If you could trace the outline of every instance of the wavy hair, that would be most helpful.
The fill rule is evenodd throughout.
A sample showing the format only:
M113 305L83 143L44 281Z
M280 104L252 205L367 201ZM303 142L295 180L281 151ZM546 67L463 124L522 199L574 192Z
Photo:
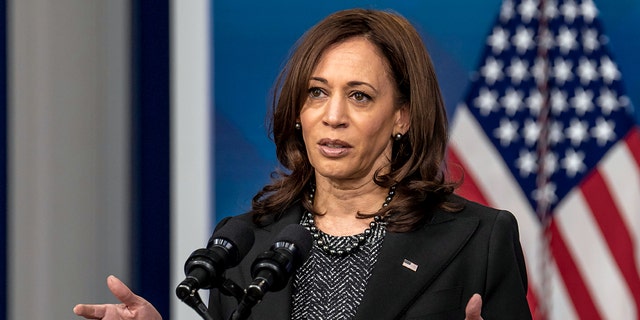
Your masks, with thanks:
M271 174L272 181L254 196L252 203L253 222L264 224L276 217L300 199L306 210L313 211L308 198L307 187L313 182L314 172L307 155L301 132L295 129L295 123L306 100L309 80L323 53L331 46L354 37L364 37L378 48L385 58L392 78L397 87L398 105L408 106L410 118L410 128L401 140L393 143L391 163L387 174L381 174L383 168L379 168L374 177L375 184L387 188L396 185L397 194L391 204L374 214L385 217L388 231L401 232L410 231L427 218L424 209L438 207L448 211L460 210L459 206L446 200L448 195L454 191L459 183L446 181L444 160L448 138L448 125L445 108L432 62L417 30L402 16L394 12L364 9L350 9L331 14L306 32L295 45L286 64L277 79L274 87L269 120L270 137L275 141L277 157L282 167ZM362 219L373 215L357 213Z

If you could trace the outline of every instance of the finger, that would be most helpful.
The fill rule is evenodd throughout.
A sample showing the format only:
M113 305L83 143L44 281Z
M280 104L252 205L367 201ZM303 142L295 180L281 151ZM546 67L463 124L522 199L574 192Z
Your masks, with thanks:
M133 293L123 282L116 277L111 274L107 279L107 284L109 288L112 293L116 298L127 306L133 306L140 303L141 298Z
M73 311L76 315L81 316L87 319L100 319L104 317L106 312L106 307L103 305L97 305L77 304L73 309Z
M480 295L476 293L470 299L466 307L465 312L466 316L465 319L468 320L481 320L482 299Z

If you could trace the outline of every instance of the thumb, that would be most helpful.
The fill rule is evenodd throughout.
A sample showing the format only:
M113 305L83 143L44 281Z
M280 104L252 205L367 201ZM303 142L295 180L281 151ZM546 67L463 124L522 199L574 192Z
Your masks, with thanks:
M140 303L141 298L133 293L121 280L111 274L107 279L107 285L110 290L115 297L120 301L127 306L132 306L136 305Z
M480 295L476 293L470 299L465 309L466 318L464 319L469 320L481 320L482 299Z

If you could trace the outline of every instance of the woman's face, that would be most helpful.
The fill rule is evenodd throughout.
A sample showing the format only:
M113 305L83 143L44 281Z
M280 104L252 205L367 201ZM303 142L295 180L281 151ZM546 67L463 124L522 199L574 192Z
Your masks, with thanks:
M396 106L396 86L388 73L387 62L376 47L364 38L356 37L330 47L326 50L312 73L308 86L308 95L300 113L303 137L311 164L315 169L317 178L326 178L336 183L345 182L353 182L359 184L370 182L376 170L389 164L391 155L392 143L391 136L396 133L405 133L408 128L408 108Z

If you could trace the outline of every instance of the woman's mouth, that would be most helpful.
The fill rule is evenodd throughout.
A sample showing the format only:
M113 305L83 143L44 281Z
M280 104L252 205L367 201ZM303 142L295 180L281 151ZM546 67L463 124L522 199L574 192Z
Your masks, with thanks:
M352 146L346 142L339 140L327 139L323 139L318 142L319 149L321 154L327 157L333 158L345 156L352 148Z

